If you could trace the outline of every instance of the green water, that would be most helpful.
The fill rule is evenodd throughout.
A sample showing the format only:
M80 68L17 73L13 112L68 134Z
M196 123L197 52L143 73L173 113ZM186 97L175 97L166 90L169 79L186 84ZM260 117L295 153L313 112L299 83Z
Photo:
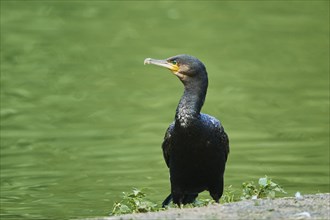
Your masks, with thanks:
M1 219L66 219L109 215L113 202L120 198L122 191L130 191L132 187L145 188L151 200L160 203L169 191L168 171L163 160L160 146L165 130L174 117L175 109L182 91L182 86L178 79L165 69L142 65L146 57L163 58L182 53L198 56L205 64L209 73L209 89L203 112L213 115L221 120L230 138L231 152L227 166L225 183L240 191L241 182L258 179L266 174L281 185L292 196L297 190L304 194L329 191L329 1L195 1L191 2L149 1L73 1L1 1Z

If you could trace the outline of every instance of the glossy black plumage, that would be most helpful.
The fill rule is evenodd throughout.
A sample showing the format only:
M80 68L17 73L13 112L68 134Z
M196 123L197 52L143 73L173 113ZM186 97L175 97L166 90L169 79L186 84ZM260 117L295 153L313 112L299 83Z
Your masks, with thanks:
M187 55L179 55L163 60L155 60L149 58L145 60L145 64L153 64L165 67L171 70L181 81L184 85L184 93L177 107L174 121L167 129L162 146L164 158L170 172L171 194L163 201L163 206L167 206L172 199L175 204L179 205L193 202L201 191L208 190L213 199L218 203L223 191L223 177L226 163L229 152L229 141L222 125L217 119L209 115L200 112L205 100L208 84L208 79L205 66L197 58Z

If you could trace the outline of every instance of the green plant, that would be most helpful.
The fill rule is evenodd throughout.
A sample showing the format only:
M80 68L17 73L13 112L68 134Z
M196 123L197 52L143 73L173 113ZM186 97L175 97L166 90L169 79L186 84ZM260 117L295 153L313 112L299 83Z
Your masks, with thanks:
M158 211L162 208L159 208L157 204L152 202L147 199L146 198L146 194L140 190L135 188L134 187L131 193L127 193L123 192L122 200L119 202L114 203L112 211L110 215L116 215L132 213L139 213L155 211Z
M214 204L215 203L214 200L210 199L196 199L194 203L184 205L183 207L186 208L200 207L207 206L211 204Z
M224 192L220 200L221 203L228 203L240 200L235 196L235 191L232 187L232 185L228 185L230 186L225 187Z
M223 203L228 203L240 200L241 199L264 198L275 198L275 192L286 193L281 186L274 182L267 176L260 178L257 185L252 181L248 182L244 182L242 185L243 191L239 200L239 195L235 194L236 191L232 188L232 184L224 189L224 192L220 202ZM159 211L164 209L159 207L157 204L147 199L146 194L141 190L133 188L132 192L128 193L124 192L121 201L114 203L111 214L109 215L118 215L132 213L138 213ZM215 202L211 199L197 199L194 203L185 205L180 207L186 208L199 207L210 205ZM176 204L172 204L168 207L178 207ZM257 199L255 204L258 205Z
M253 181L249 182L244 182L242 185L243 191L242 189L242 194L241 199L245 199L262 198L275 198L275 196L276 192L285 193L286 193L280 185L274 182L269 178L266 176L264 177L259 179L258 184L257 186Z

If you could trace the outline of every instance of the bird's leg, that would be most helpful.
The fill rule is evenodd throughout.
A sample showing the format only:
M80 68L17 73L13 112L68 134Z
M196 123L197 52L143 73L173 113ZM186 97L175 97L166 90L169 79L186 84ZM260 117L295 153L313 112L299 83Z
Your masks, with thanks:
M210 194L213 200L217 203L219 203L220 197L222 197L218 194L220 193L214 193L210 192Z
M209 188L210 196L214 199L216 203L219 203L219 201L223 193L223 178L219 178L221 179L218 179L217 183L213 185L209 186Z
M173 203L178 205L180 208L182 204L183 205L184 194L180 192L172 192Z
M219 204L219 201L220 197L216 195L211 195L211 196L217 204L218 202Z
M223 193L223 187L215 187L217 188L212 188L209 190L210 194L210 195L216 203L219 203L219 201Z
M183 200L183 204L185 204L194 203L198 195L198 193L192 193L188 194L185 194Z
M219 201L222 195L222 192L212 191L210 191L210 195L216 203L219 203Z

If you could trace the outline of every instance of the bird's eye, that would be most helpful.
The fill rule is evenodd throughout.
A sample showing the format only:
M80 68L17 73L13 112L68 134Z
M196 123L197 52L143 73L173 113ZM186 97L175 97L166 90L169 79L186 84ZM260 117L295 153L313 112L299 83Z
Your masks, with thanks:
M173 65L177 65L177 61L176 60L172 60L171 62Z

